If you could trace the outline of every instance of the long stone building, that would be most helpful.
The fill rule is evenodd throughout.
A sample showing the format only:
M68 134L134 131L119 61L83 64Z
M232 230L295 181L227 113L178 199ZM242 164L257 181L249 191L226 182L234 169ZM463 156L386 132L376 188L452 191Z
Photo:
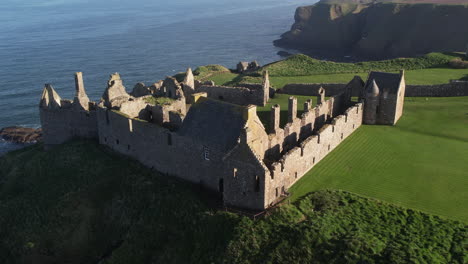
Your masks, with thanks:
M268 103L270 89L268 73L264 74L263 84L243 87L225 87L197 84L189 68L182 84L171 77L147 87L143 84L137 84L130 95L126 91L119 74L111 75L101 101L97 103L90 101L86 94L81 73L75 73L76 97L72 100L62 100L50 84L45 86L40 103L40 114L46 149L74 138L94 138L118 152L133 157L146 166L162 173L190 181L222 194L224 203L229 206L257 210L267 209L281 199L292 185L351 134L364 123L373 124L395 124L402 112L405 86L404 73L398 74L371 73L366 83L353 80L346 86L343 93L325 99L325 89L319 88L316 107L309 99L303 106L303 113L298 117L297 98L290 96L288 108L288 121L284 128L280 126L280 105L272 105L269 127L265 128L257 114L256 107ZM351 95L357 88L363 95L354 102Z

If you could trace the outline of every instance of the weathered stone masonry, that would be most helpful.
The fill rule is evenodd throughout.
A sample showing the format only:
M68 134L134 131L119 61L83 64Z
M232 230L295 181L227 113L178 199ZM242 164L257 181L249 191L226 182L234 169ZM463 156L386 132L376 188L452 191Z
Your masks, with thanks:
M325 100L325 90L319 88L316 107L312 107L312 98L302 106L297 106L297 99L290 96L288 108L288 122L282 129L279 124L280 105L272 105L270 126L266 129L256 114L256 105L241 105L252 99L259 105L263 105L268 98L265 92L269 86L268 74L265 74L263 85L258 89L246 88L260 93L239 98L238 88L218 87L206 92L194 86L193 76L189 69L184 83L178 83L173 77L145 89L144 84L136 85L132 96L127 93L119 74L112 74L100 104L88 101L80 73L76 74L76 95L74 101L62 100L50 85L46 85L41 99L40 110L46 148L61 143L75 137L97 138L101 144L107 145L116 151L136 159L146 166L167 175L175 176L222 193L225 204L230 206L262 210L276 203L292 185L359 127L364 121L366 102L370 100L364 95L357 104L351 101L352 87L348 85L344 92ZM397 77L376 74L376 82L381 84L382 92L390 88L380 78ZM223 95L235 94L231 97L215 98L207 93L224 89ZM148 103L153 96L157 98L172 98L159 105ZM304 107L302 116L297 116L297 107ZM393 109L390 113L397 118L397 110ZM369 89L367 84L363 89ZM185 102L190 103L186 108Z

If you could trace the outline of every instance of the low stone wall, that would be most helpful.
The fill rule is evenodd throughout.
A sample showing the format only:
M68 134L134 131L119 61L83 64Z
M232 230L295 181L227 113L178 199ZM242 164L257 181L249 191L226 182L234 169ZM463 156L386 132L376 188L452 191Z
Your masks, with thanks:
M447 84L433 85L407 85L405 95L407 97L445 97L464 96L468 96L468 82L462 81L453 81Z
M322 86L326 91L326 96L334 96L339 94L343 92L347 84L339 83L326 83L322 84L318 83L302 83L304 84L296 83L288 84L284 86L284 87L280 89L279 93L298 95L311 96L318 96L318 91Z
M251 104L258 105L264 105L264 97L263 92L259 89L251 89L244 87L238 87L216 86L207 86L203 85L196 89L197 92L206 92L208 97L213 99L225 101L231 103L242 105L247 105Z

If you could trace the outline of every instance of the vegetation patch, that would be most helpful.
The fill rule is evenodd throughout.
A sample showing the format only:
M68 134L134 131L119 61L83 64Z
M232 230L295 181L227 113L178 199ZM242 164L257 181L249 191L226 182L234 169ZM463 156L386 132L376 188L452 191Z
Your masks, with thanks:
M197 68L193 71L193 73L195 76L195 78L199 80L203 80L209 76L213 75L214 73L225 72L229 72L231 71L227 68L223 66L219 65L208 65L204 66L201 66Z
M149 97L145 97L144 99L146 103L154 105L168 105L172 104L175 100L171 98L167 97L161 97L147 96Z
M136 162L114 153L107 147L86 141L74 141L45 152L40 144L8 154L0 159L0 226L9 228L0 228L0 257L3 264L18 263L18 259L39 261L46 263L408 263L463 263L466 256L462 243L467 237L465 224L392 205L343 191L324 190L307 194L293 203L271 211L269 216L256 221L218 209L212 204L213 196L204 196L200 189L171 177L159 175Z

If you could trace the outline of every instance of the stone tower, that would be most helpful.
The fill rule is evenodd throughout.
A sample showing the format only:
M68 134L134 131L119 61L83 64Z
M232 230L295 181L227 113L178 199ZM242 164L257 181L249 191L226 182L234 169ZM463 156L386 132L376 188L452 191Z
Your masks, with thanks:
M363 122L366 124L376 124L377 122L379 106L380 92L380 90L375 80L372 80L371 86L370 84L365 92L365 96L364 99L365 100Z

